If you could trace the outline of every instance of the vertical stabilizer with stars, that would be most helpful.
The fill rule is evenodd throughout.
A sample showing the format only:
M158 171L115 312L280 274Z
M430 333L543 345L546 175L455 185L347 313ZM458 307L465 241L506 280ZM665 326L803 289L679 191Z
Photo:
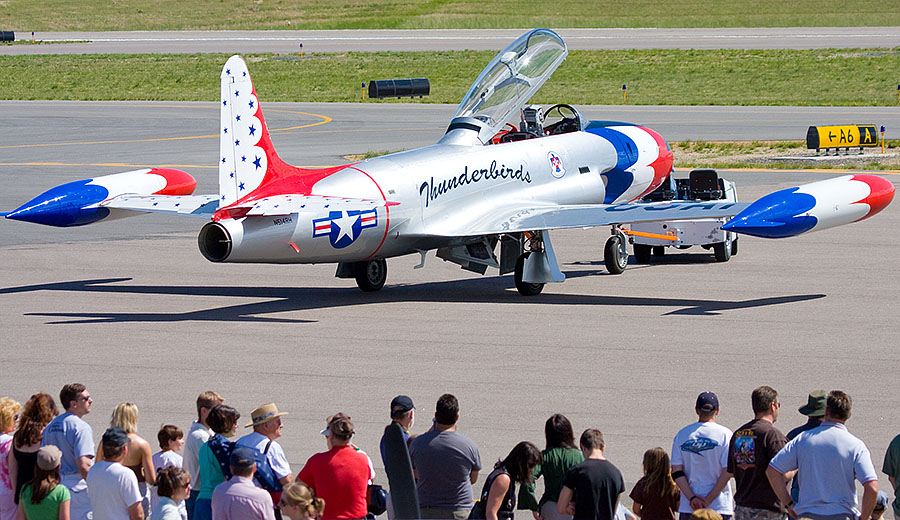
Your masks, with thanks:
M240 199L261 185L270 166L281 162L275 154L253 84L246 64L240 56L234 55L227 60L221 74L219 183L219 207L223 207Z

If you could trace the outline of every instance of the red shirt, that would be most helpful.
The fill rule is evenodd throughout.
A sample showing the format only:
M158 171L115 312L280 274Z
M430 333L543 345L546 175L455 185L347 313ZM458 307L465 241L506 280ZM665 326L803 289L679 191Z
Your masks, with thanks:
M348 519L363 519L367 513L367 488L370 475L368 456L351 446L335 446L331 450L312 455L296 477L314 490L317 497L325 500L325 508L321 518L325 520Z

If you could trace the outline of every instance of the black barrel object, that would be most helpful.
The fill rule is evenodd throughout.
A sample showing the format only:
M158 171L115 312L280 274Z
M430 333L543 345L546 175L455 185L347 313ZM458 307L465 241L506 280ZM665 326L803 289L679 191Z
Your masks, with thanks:
M412 465L402 428L398 423L392 422L384 430L384 464L390 487L390 496L395 520L411 520L421 518L416 486Z
M429 95L430 91L430 84L428 78L413 78L407 79L372 80L369 84L368 97L370 98L411 97L420 97Z
M15 35L14 31L0 31L0 41L15 41Z

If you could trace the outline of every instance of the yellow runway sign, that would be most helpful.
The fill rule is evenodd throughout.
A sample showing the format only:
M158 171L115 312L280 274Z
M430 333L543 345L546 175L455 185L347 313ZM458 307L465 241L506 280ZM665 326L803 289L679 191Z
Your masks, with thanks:
M835 148L864 147L875 147L878 143L876 125L845 125L823 126L810 126L807 135L807 149Z

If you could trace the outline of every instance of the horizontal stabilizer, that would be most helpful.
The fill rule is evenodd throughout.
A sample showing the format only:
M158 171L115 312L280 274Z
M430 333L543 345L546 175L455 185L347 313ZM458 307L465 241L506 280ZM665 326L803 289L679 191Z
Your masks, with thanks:
M732 217L749 206L745 203L670 201L656 203L600 204L527 207L501 207L482 215L472 216L471 220L444 223L428 228L426 235L445 236L478 236L492 234L599 226L668 220Z
M144 196L133 195L123 195L101 202L97 206L114 209L190 216L210 219L218 207L218 195L210 195L161 196L157 195Z

